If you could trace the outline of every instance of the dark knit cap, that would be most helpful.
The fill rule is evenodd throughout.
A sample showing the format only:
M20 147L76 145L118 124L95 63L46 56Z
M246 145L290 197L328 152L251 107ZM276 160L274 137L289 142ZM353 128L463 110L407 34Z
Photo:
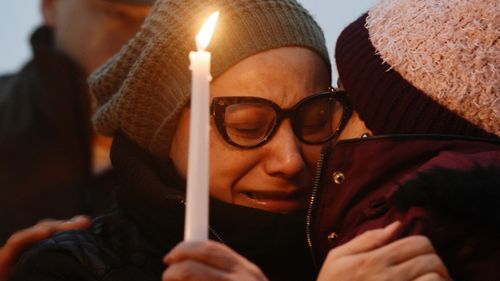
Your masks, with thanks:
M196 49L194 38L205 20L213 11L220 10L220 17L208 49L212 53L211 74L214 80L231 67L247 57L271 49L290 46L300 46L316 52L330 69L330 63L322 30L309 13L295 0L158 0L139 33L115 56L106 64L96 71L90 79L90 87L98 102L98 107L93 119L94 126L97 132L106 135L116 135L119 131L154 155L165 158L168 154L180 113L189 101L191 88L191 73L189 69L189 53Z
M447 134L483 137L491 137L500 136L500 132L498 128L498 109L491 111L489 105L477 105L478 110L484 114L478 118L467 114L469 103L466 99L476 95L464 91L465 100L452 92L457 88L448 81L446 75L456 75L441 69L439 65L433 69L436 80L443 79L442 85L447 85L449 94L444 95L422 90L406 79L418 80L419 70L425 71L425 65L420 69L416 67L403 77L394 66L389 64L386 57L382 58L381 51L374 47L367 22L367 14L365 14L345 28L338 39L335 54L339 77L344 89L348 92L354 108L358 113L368 128L376 134ZM418 40L433 40L433 39L406 31L403 26L410 23L385 18L389 24L395 25L394 30L399 30L396 35L380 44L388 47L384 52L403 61L408 54L390 47L403 42L397 41L408 39L412 44L411 37L419 36ZM498 88L477 93L493 102L493 106L498 106ZM444 56L438 51L427 49L418 54L428 52L429 57ZM419 6L425 20L425 9ZM373 32L380 32L374 28ZM386 5L385 9L391 8Z

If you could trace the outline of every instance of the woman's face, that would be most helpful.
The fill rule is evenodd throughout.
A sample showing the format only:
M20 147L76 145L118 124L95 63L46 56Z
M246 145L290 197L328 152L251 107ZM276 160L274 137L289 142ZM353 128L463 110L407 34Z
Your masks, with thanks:
M320 153L321 145L307 145L298 140L293 132L289 118L285 119L271 139L263 145L251 149L238 148L226 142L216 129L213 118L211 118L210 141L210 195L223 201L273 212L285 213L305 207L313 181L313 172ZM296 47L287 47L267 51L248 57L232 67L211 83L211 97L236 96L250 96L264 98L273 102L282 108L290 108L306 97L316 93L326 91L330 83L329 71L318 55L308 49ZM187 174L187 159L189 132L189 107L182 112L169 154L179 174L185 178Z

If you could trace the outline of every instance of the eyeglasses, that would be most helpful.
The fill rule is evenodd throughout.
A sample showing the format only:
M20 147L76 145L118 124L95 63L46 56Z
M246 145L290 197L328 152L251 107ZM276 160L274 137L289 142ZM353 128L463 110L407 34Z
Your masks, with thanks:
M296 137L305 144L319 144L324 143L339 135L345 126L352 113L352 109L347 98L347 94L343 91L338 91L330 87L328 92L318 93L303 99L290 109L283 109L273 102L264 98L243 96L227 96L213 98L211 105L211 114L214 118L217 129L221 136L231 145L241 148L255 148L264 144L270 140L284 120L289 117L291 121L292 129Z

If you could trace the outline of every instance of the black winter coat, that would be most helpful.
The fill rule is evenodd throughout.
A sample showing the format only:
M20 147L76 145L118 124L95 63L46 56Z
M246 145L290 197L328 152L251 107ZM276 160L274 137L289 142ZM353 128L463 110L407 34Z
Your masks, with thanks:
M123 137L115 137L112 148L112 162L122 184L117 191L117 206L104 215L95 220L90 230L65 232L43 242L27 252L18 265L11 280L124 280L159 281L166 266L162 264L162 257L182 239L184 214L183 195L182 189L167 186L183 186L183 182L176 176L171 165L167 163L158 163L138 147ZM287 214L276 214L212 200L210 207L210 238L226 244L259 266L270 280L315 280L315 273L305 239L305 213Z
M31 39L33 57L22 69L19 73L0 77L0 245L14 231L31 225L43 218L68 218L79 213L92 214L94 210L101 209L111 189L109 182L114 182L114 175L107 173L97 180L91 175L91 148L93 135L90 120L90 101L85 76L78 66L54 47L52 30L46 27L41 27L34 32ZM99 182L104 181L105 185L99 185L93 181ZM88 189L92 185L96 189Z

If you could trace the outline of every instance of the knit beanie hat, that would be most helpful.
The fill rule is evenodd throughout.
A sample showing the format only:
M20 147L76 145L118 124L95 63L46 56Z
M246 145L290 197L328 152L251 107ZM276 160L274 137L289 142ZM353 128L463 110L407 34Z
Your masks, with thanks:
M190 99L191 81L188 56L190 51L196 50L195 37L207 17L216 10L220 11L220 16L208 49L212 53L211 68L211 76L215 79L235 64L249 56L270 49L289 46L300 46L313 50L322 58L330 70L330 64L324 37L321 29L309 13L296 0L158 0L138 34L115 56L90 77L90 87L98 102L98 107L93 119L95 129L99 134L112 135L121 132L134 142L161 158L167 157L180 113Z
M369 12L345 28L338 39L335 54L340 80L348 93L355 109L368 128L377 134L429 133L490 137L500 137L500 71L500 28L498 0L381 0Z

